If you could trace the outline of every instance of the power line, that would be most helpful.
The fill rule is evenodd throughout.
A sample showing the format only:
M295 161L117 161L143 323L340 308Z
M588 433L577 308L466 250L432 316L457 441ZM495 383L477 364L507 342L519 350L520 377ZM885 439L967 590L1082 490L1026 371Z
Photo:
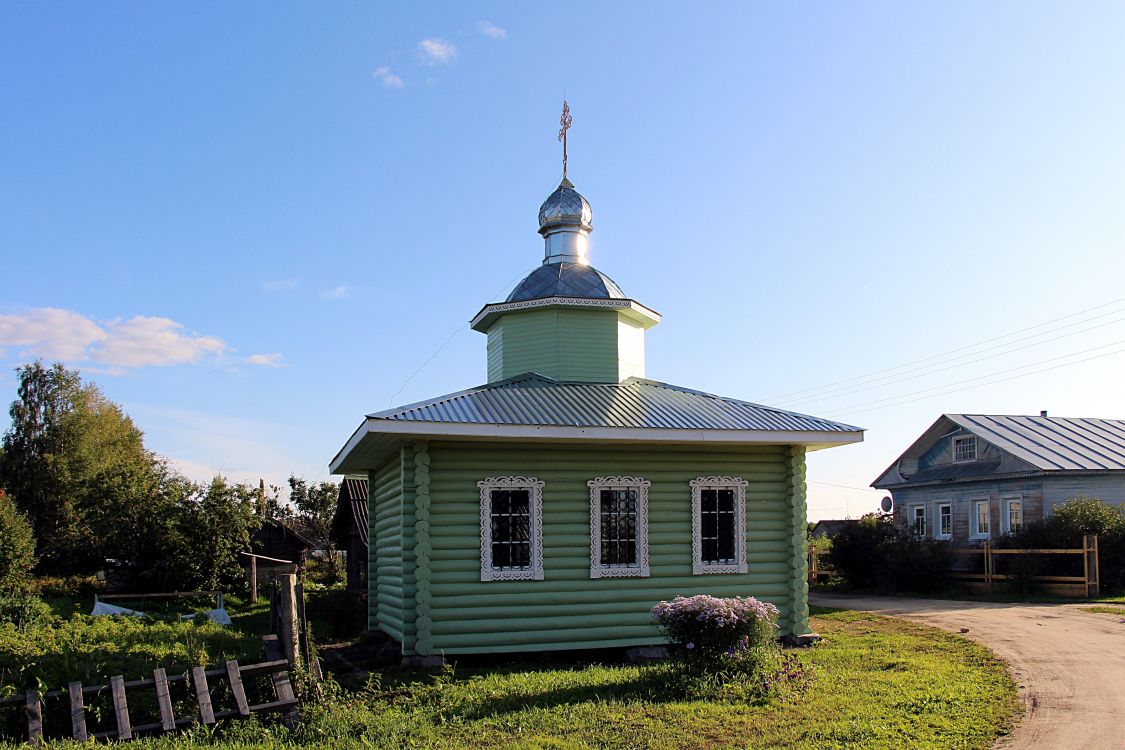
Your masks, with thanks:
M1015 335L1040 328L1123 302L1125 297L1112 301L1001 335L925 357L900 364L818 386L785 393L766 398L767 402L787 397L826 389L834 386L870 378L871 376L902 369L911 365L926 362L997 341L1009 338ZM1086 322L1120 311L1113 311L1081 322Z
M1089 357L1073 362L1065 363L1005 378L978 384L927 395L916 398L876 406L866 409L851 410L855 407L849 407L829 412L829 414L838 416L862 413L919 401L935 397L964 391L996 384L1067 367L1098 359L1125 353L1125 348L1115 351ZM1077 352L1072 354L1052 359L1059 359L1077 355L1084 352ZM925 393L933 389L926 389L915 393ZM1013 371L1008 370L993 374L993 375ZM1096 347L1087 351L1091 351L1105 347ZM878 404L879 400L866 403ZM1106 346L1124 343L1120 341ZM915 394L900 394L904 396ZM865 404L858 404L854 406L862 406ZM1042 362L1053 361L1049 359ZM1012 369L1025 369L1021 367ZM968 380L959 382L971 382ZM981 378L972 378L976 380ZM1034 365L1026 365L1025 367ZM890 399L882 399L885 401Z
M934 369L927 369L929 365L905 371L902 375L919 370L926 371L904 377L894 375L876 379L888 382L874 384L856 388L843 388L811 398L799 399L789 405L809 404L862 392L920 378L1003 356L1045 344L1050 343L1125 321L1123 317L1051 338L977 358L969 361ZM1032 338L1037 338L1055 331L1049 331L1020 339L983 350L988 351L992 349L1005 347ZM1059 330L1093 320L1103 315L1056 329ZM953 358L958 359L973 356L981 352L977 352ZM1105 314L1114 314L1120 311Z
M840 488L860 491L885 493L881 490L877 490L869 487L867 488L856 487L815 480L806 480L807 482L817 484L825 485Z
M465 323L450 334L425 361L414 370L403 382L399 389L390 397L387 408L394 407L394 401L405 389L410 382L431 362L437 357L440 353L455 337L469 326L469 323ZM501 295L505 291L517 280L527 275L531 271L523 271L512 278L497 292L489 299L495 299Z

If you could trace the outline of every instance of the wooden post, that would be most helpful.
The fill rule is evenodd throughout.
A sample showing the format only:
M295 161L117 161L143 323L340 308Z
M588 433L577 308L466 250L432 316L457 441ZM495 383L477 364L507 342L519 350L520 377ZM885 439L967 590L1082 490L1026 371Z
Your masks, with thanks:
M230 660L226 662L226 670L237 712L240 717L244 718L251 715L248 701L242 681L238 663L234 660Z
M126 697L123 677L119 675L110 677L110 684L117 726L117 739L122 740L132 740L133 734Z
M28 721L28 730L29 742L33 745L37 745L42 744L43 740L42 711L42 701L39 693L35 690L28 690L26 693L26 701Z
M154 670L154 678L156 694L161 717L161 725L163 730L167 732L175 731L175 721L167 676L164 668L158 668Z
M991 545L990 540L985 540L984 547L984 570L985 582L987 590L991 592L993 583L992 576L992 564Z
M1086 596L1097 596L1100 592L1100 568L1098 556L1098 538L1096 534L1083 535L1083 548L1084 574L1086 581Z
M216 723L212 705L210 698L209 687L205 669L201 666L197 666L192 668L192 681L194 686L199 709L201 723L205 725L212 725Z
M69 701L72 731L72 738L80 742L87 742L88 734L85 719L82 686L80 682L70 682L68 686Z
M250 559L249 572L250 596L250 602L253 604L257 603L258 599L257 557L251 555Z
M285 574L280 577L280 623L278 635L285 658L295 667L300 665L300 636L296 595L296 574Z

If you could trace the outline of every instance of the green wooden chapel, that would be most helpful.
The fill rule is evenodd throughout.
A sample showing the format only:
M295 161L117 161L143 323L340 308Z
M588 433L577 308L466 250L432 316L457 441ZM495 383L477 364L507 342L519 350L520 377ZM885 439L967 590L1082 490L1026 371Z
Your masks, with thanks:
M565 177L539 210L539 232L545 240L545 260L501 303L485 305L472 320L473 329L487 335L487 383L474 388L367 416L331 463L332 473L367 477L369 492L369 627L400 641L405 656L530 651L649 645L662 641L648 614L654 603L680 595L755 596L779 606L782 634L807 633L805 456L808 451L862 441L862 429L645 379L645 332L660 322L660 314L626 295L614 281L587 263L587 240L592 227L592 208Z

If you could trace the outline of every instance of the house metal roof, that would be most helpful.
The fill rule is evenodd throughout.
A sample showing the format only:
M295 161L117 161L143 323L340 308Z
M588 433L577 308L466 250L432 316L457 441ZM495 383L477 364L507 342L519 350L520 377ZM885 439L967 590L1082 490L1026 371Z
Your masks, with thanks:
M1104 470L1125 470L1125 420L1022 416L950 414L945 416L958 425L981 437L990 443L1045 471Z
M705 393L651 380L630 378L620 383L563 382L535 374L529 374L407 406L371 414L369 418L382 420L487 424L651 429L858 432L860 428L823 419Z
M358 533L363 545L368 545L368 486L365 479L346 477L341 482L336 512L331 531L331 538L338 544L346 544L348 536L354 531Z
M588 298L595 299L627 299L626 295L611 278L591 266L568 263L552 263L540 266L531 272L514 288L505 301L513 302L554 297Z
M946 482L968 482L1009 476L1064 472L1068 473L1125 471L1125 420L1009 415L943 414L928 429L872 483L872 487L887 488L907 484L913 486ZM905 476L900 470L904 460L920 458L952 430L962 429L979 437L1007 454L1006 458L965 462L920 468Z
M559 443L563 442L748 446L753 445L803 445L809 450L860 442L864 439L862 428L634 377L618 383L566 382L531 373L425 401L369 415L329 465L334 474L368 471L397 451L403 440L484 440Z

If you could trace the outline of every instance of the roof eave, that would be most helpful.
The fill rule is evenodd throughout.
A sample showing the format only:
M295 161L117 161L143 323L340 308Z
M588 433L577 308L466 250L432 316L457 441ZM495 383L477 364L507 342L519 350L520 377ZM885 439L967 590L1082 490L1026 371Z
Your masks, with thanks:
M398 443L406 439L448 439L493 441L516 440L523 442L565 443L573 441L646 444L771 445L801 445L814 450L863 442L863 430L847 431L726 430L534 425L488 424L411 421L368 418L329 465L332 474L375 468L358 464L384 460ZM362 445L369 436L375 441L367 446Z
M470 321L470 328L480 332L485 332L497 318L506 313L532 309L556 307L568 307L606 309L614 309L626 315L646 328L654 326L660 322L662 317L659 313L632 299L616 299L553 296L543 298L513 302L495 303L484 306Z

